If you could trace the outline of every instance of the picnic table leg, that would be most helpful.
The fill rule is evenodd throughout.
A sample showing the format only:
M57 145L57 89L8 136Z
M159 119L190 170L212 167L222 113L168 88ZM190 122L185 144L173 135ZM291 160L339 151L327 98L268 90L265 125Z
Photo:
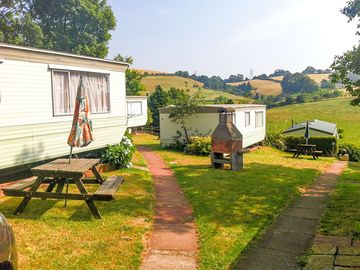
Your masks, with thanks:
M45 192L47 192L51 193L55 186L57 182L57 181L55 178L49 185L46 189ZM46 200L48 198L42 198L42 200Z
M27 195L26 195L18 207L15 211L14 214L17 215L23 212L28 203L30 202L31 198L31 194ZM33 185L31 186L30 191L31 192L35 192L39 188L41 184L44 179L44 177L38 177Z
M57 181L58 185L55 192L58 193L62 193L63 189L65 185L65 179L62 178Z
M98 210L97 211L96 205L95 205L93 200L91 199L86 199L85 201L94 217L97 219L102 219L102 217ZM82 179L74 179L74 181L78 188L81 194L88 194L88 193L84 185L81 180Z
M94 167L91 168L93 169L91 169L95 176L101 185L102 183L103 185L104 180L99 172L96 167L95 165Z

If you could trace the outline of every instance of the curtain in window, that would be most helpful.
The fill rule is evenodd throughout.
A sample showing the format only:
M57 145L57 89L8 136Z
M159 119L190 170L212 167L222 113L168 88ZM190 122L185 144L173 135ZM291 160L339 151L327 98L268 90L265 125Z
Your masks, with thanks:
M53 74L54 109L55 115L68 114L73 113L77 89L80 79L81 74L83 77L83 81L87 96L88 96L90 112L92 113L103 112L110 112L110 101L108 83L108 75L104 74L90 73L72 71L70 72L62 72L54 71Z
M71 113L73 105L72 106L69 102L70 93L69 80L69 74L68 72L64 72L54 71L53 74L53 98L54 114L57 115Z

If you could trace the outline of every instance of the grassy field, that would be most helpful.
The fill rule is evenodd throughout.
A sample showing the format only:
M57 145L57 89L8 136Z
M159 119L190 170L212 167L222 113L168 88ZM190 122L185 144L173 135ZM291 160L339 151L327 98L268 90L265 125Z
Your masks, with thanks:
M308 74L309 77L318 83L320 83L323 79L328 80L330 74ZM283 76L279 76L275 77L272 77L272 79L281 81L283 78Z
M205 97L206 100L212 100L221 95L222 95L228 98L233 98L238 99L242 97L234 95L221 91L205 89L203 87L203 83L187 78L180 77L176 76L147 76L142 79L142 82L147 90L147 94L153 92L156 86L159 85L165 90L169 90L172 87L183 89L190 89L191 93L197 91L199 87L202 89L202 93Z
M138 269L141 262L141 254L144 248L145 235L151 230L154 201L152 180L148 172L135 169L128 169L111 172L110 174L123 175L126 179L116 195L116 200L111 202L95 202L104 219L96 220L92 217L86 204L82 201L68 201L68 206L64 209L64 201L33 199L22 214L16 217L12 214L20 202L19 198L0 197L0 212L6 216L13 227L16 238L19 256L19 269L39 270L44 269L56 270L61 269L125 269ZM134 161L138 165L144 165L141 157L137 156ZM89 191L94 191L94 187L88 187Z
M327 209L320 222L319 230L322 234L344 236L348 236L360 238L360 163L349 163L349 167L344 172L340 178L338 184L334 193L333 193Z
M269 148L262 148L245 156L245 170L241 172L235 172L228 170L217 170L210 168L210 157L204 157L187 155L183 153L161 148L156 137L149 135L136 135L134 138L135 144L153 147L173 169L178 182L182 188L193 209L200 240L200 269L227 269L235 265L243 253L285 207L299 195L302 189L312 183L315 177L329 165L332 159L321 158L315 161L308 158L292 159L289 154Z
M269 80L260 80L256 79L254 80L247 81L243 82L231 83L228 84L233 85L235 86L249 82L251 83L252 87L256 89L256 92L262 95L268 96L269 95L278 95L282 93L282 89L280 83Z
M335 99L331 100L327 100L316 102L290 105L267 110L267 131L276 130L284 130L291 126L291 119L294 119L295 122L299 122L307 120L316 119L332 122L337 124L337 127L344 129L344 138L340 141L360 145L360 138L359 134L360 126L360 108L349 105L350 99Z

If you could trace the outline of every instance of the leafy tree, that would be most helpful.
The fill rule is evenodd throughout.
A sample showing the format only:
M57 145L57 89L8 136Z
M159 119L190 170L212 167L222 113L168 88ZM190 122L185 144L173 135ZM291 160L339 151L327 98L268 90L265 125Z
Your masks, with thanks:
M131 65L134 63L134 60L132 56L122 56L121 54L117 54L114 58L115 61L123 62L127 63Z
M265 80L268 79L268 76L265 74L260 74L262 75L254 76L253 79Z
M142 74L136 70L127 68L125 73L126 79L126 94L135 96L139 95L146 90L144 85L142 83Z
M144 85L142 84L142 80L143 76L141 73L134 69L127 68L125 72L126 80L126 94L135 96L139 95L146 90ZM129 64L129 65L133 64L134 61L132 57L130 56L123 57L121 54L119 54L115 56L113 60L121 62L125 62Z
M176 71L175 74L177 76L188 78L190 77L190 76L188 71Z
M312 92L317 91L318 87L317 83L305 74L301 73L294 73L296 74L285 75L281 83L281 86L284 93L291 93L308 92Z
M214 104L229 104L227 103L231 100L226 97L222 95L219 96L214 99Z
M169 118L174 122L180 125L181 128L184 133L185 139L187 144L190 143L190 138L188 133L189 127L186 122L186 118L190 116L196 112L199 104L203 101L203 97L201 94L201 89L192 94L187 90L180 90L182 93L179 98L173 101L175 106L171 108Z
M230 75L228 79L224 80L224 82L229 83L235 82L239 82L244 81L244 76L242 74L238 74L236 75Z
M110 7L105 0L64 0L60 1L52 0L0 0L0 40L5 43L21 45L55 50L104 58L108 53L108 42L111 37L109 32L115 28L116 23L114 15Z
M285 99L285 104L293 104L295 101L293 97L291 96L287 96Z
M155 91L149 96L148 101L148 106L150 110L153 121L152 122L152 126L159 127L160 125L159 108L169 105L169 98L168 93L164 91L160 85L156 86Z
M186 92L182 90L172 87L171 87L167 94L169 98L169 104L175 104L175 101L178 99L182 99L186 98Z
M273 73L268 76L271 77L283 76L291 74L291 72L287 70L281 69L276 69Z
M299 94L296 98L296 102L299 103L305 103L306 101L305 97L302 93L300 96Z
M331 75L332 82L340 82L344 85L346 89L351 95L355 97L350 103L355 106L360 106L360 46L359 44L340 56L335 56L334 63L330 66L334 72L332 76ZM352 0L347 2L347 5L340 11L348 17L348 22L352 21L356 19L360 21L360 0ZM360 36L360 23L357 23L357 30L356 34Z
M317 71L314 67L310 66L306 67L306 69L301 73L308 74L316 74L317 72Z

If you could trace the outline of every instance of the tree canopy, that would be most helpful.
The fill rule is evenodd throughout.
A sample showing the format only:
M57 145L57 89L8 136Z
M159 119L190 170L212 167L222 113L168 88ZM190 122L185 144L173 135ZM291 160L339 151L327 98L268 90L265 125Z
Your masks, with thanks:
M106 0L63 0L59 1L55 0L0 0L0 42L55 50L91 56L103 58L108 54L108 42L111 37L109 31L114 30L116 25L116 21L112 11Z
M291 74L285 75L281 83L282 90L286 93L311 92L315 92L318 88L318 87L317 83L308 76L306 74L300 73L293 73L295 74Z
M360 106L360 46L359 44L348 51L341 56L336 56L333 63L331 67L334 72L331 77L333 82L340 82L344 85L346 89L351 95L355 97L351 102L352 105ZM360 22L360 4L360 0L347 1L347 5L343 8L341 12L348 17L348 21L352 21L356 19ZM357 30L356 34L360 36L360 23L357 23Z

